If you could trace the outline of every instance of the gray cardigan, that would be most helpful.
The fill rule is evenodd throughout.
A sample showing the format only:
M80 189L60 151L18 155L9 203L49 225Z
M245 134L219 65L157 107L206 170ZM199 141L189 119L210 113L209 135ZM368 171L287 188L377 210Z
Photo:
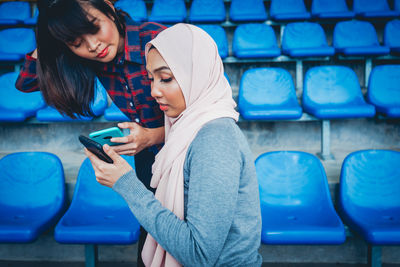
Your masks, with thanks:
M258 251L260 245L261 227L261 221L258 184L253 159L245 137L232 119L222 118L211 121L202 127L189 147L184 164L184 220L180 220L169 210L163 207L151 192L147 190L132 171L124 175L114 184L113 189L123 197L140 223L155 239L159 244L184 266L261 266L262 259Z

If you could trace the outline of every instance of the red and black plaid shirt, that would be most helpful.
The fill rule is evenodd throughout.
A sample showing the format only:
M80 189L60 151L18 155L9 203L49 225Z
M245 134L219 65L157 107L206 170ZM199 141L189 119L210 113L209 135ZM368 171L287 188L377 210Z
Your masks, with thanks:
M147 128L156 128L164 125L164 118L163 114L155 100L151 96L151 91L150 84L145 67L145 45L167 27L156 23L149 22L138 24L126 16L126 25L125 46L124 53L119 55L112 61L108 63L100 63L97 71L99 79L118 108L132 120ZM24 65L16 82L16 87L23 92L30 92L39 90L36 72L36 60L27 54Z

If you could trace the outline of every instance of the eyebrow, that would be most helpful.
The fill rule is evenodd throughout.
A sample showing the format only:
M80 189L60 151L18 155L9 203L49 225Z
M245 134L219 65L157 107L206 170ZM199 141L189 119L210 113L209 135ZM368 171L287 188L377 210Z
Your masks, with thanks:
M162 66L154 70L154 73L159 72L163 70L170 70L170 68L166 66ZM147 72L152 73L147 69L146 67Z

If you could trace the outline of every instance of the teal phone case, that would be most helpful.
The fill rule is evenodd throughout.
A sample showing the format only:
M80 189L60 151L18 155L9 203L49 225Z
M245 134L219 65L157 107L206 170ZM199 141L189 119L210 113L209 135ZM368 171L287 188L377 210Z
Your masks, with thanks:
M103 146L105 144L112 146L123 144L124 143L115 143L110 141L111 138L116 137L122 137L124 136L121 130L117 127L111 127L113 128L109 128L93 132L89 134L89 136L90 138Z

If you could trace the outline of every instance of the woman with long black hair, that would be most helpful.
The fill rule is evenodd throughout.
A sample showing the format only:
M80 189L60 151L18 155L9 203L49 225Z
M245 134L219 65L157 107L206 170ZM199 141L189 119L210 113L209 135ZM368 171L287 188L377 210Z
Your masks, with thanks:
M113 101L117 106L131 121L118 124L119 128L129 128L131 132L128 136L117 138L113 141L126 144L112 147L118 154L135 155L135 167L139 178L150 190L151 167L154 161L155 154L161 149L161 145L164 141L164 124L163 115L158 104L151 96L150 82L145 67L145 45L160 33L165 27L159 24L149 22L141 24L133 21L128 15L120 10L116 10L110 0L38 0L39 16L37 26L37 49L26 56L25 63L16 82L16 87L23 92L41 91L46 102L57 109L61 113L74 118L81 116L93 115L90 106L94 99L95 85L95 78L98 77ZM139 241L139 251L141 250L146 233L141 229L141 237ZM141 265L140 252L138 252L138 264Z

